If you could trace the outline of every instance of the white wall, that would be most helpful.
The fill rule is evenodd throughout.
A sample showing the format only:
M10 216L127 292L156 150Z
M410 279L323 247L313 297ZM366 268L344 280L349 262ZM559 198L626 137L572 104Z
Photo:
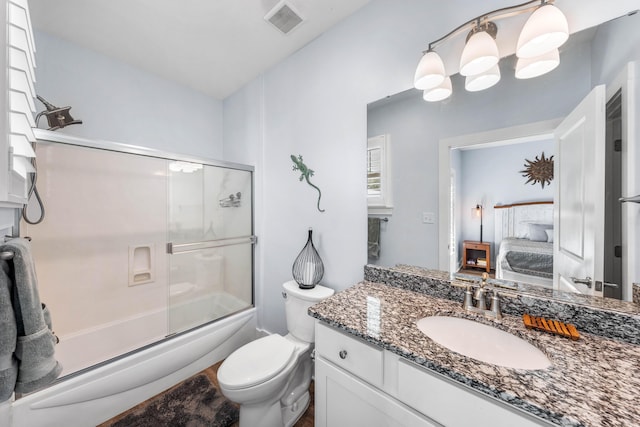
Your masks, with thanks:
M136 145L166 151L218 159L222 158L222 102L191 89L174 83L43 32L34 32L37 52L36 92L56 107L71 106L71 113L74 118L83 120L83 124L66 127L56 132L78 136ZM39 123L41 128L47 128L47 119L42 117ZM44 110L44 106L37 100L37 110Z

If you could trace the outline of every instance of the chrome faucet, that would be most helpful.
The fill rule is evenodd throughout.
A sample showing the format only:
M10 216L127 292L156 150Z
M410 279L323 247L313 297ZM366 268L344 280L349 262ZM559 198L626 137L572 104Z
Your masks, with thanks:
M487 273L483 273L481 281L474 293L472 285L467 286L464 297L463 308L465 311L482 314L488 317L498 319L502 318L499 296L496 289L487 284L488 275ZM489 310L486 307L486 292L492 291L491 301Z

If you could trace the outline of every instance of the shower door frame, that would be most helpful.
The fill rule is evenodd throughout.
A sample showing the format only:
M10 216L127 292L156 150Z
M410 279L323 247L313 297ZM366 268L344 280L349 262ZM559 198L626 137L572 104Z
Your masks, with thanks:
M255 264L256 260L255 247L258 239L255 233L255 179L253 166L195 156L180 154L144 147L109 141L83 138L64 134L42 129L33 129L38 144L49 144L56 143L126 154L138 155L170 161L178 161L202 164L208 166L219 167L251 173L250 183L251 187L251 230L250 235L231 238L182 244L173 244L167 235L165 254L170 255L226 246L251 243L251 306L203 323L183 331L173 332L168 329L164 338L143 346L137 349L106 360L98 364L99 365L125 357L140 350L171 339L176 336L181 335L246 310L255 308L255 283L256 277ZM71 374L72 375L89 370L97 365L93 365ZM56 381L63 381L69 375L65 375ZM20 224L18 221L16 227L19 233Z
M187 155L133 145L97 139L87 139L38 128L33 129L37 143L58 143L135 155L139 155L167 160L181 161L237 170L251 172L251 235L235 238L229 244L238 244L240 239L246 239L246 243L252 243L251 260L252 265L251 286L251 305L255 308L255 246L258 240L255 234L255 170L253 166L232 162L211 159L203 157ZM173 254L175 248L183 245L174 245L167 241L167 254ZM208 248L207 242L200 242L198 249ZM222 242L209 247L221 247L226 245ZM19 233L19 222L16 226Z

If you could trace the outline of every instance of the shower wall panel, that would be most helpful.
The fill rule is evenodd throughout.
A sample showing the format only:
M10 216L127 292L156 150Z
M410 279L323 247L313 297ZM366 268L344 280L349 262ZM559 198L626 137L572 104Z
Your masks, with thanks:
M44 221L37 225L22 224L21 234L31 237L41 298L51 309L55 331L62 341L113 324L123 322L149 312L162 313L135 338L136 347L164 337L166 333L166 276L167 266L165 258L167 194L166 160L62 144L39 144L37 148L38 164L38 188L46 210ZM154 280L137 286L129 286L129 274L130 248L146 246L154 249L154 257L150 261L155 272ZM121 353L123 349L115 345L102 356L107 358Z
M134 149L127 150L116 144L103 147L41 142L38 146L38 189L46 209L44 221L37 225L22 224L21 235L31 237L41 298L51 309L55 332L61 339L55 351L67 374L150 344L175 333L182 332L253 306L252 172L247 169L171 160L156 152L145 155ZM29 219L38 218L37 204L31 202Z

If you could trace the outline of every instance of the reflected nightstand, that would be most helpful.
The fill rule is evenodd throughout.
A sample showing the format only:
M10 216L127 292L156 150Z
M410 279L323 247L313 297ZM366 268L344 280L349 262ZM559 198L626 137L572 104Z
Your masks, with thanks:
M463 243L463 269L479 268L485 270L489 273L491 270L491 250L492 242L487 242L469 241L465 240Z

